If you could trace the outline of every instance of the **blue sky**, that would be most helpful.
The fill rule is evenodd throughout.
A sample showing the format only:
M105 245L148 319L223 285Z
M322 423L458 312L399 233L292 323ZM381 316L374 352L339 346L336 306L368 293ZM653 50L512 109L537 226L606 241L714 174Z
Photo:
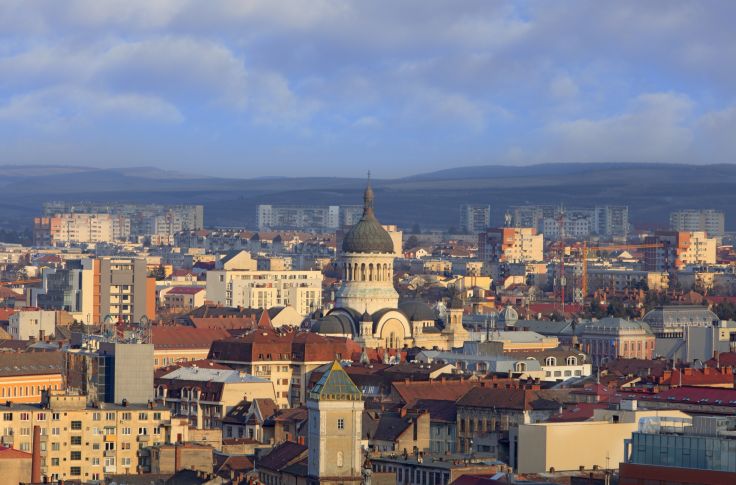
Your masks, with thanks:
M66 2L1 0L0 13L0 164L69 164L108 167L147 165L202 174L244 176L283 175L363 175L369 167L378 177L392 177L456 166L558 162L630 162L729 163L736 161L736 31L731 25L736 15L736 1L534 1L526 2L393 0L349 1L318 0L302 1L70 0Z

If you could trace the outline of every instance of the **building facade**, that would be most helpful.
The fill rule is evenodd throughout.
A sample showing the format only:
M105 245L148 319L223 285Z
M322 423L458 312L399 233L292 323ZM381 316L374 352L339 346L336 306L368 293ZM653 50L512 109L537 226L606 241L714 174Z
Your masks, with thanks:
M478 255L485 262L520 263L540 262L544 260L543 255L544 236L538 233L534 227L515 227L511 228L490 229L479 234L478 245Z
M703 232L707 233L708 237L723 237L725 230L725 217L723 212L712 209L698 210L691 209L672 212L670 215L670 229L674 231L683 232Z
M480 233L486 230L490 227L490 205L467 204L460 206L460 230L465 233L475 234Z

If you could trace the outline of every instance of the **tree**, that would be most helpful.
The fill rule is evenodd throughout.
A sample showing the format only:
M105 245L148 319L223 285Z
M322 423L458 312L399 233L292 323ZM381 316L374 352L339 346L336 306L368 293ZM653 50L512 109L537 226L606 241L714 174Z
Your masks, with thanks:
M166 278L165 271L162 265L160 265L150 271L149 276L150 277L154 278L158 281L164 280Z
M406 241L403 247L407 250L413 249L418 247L419 246L419 242L418 238L414 235L411 235Z
M722 320L736 320L736 305L731 302L725 302L717 304L713 307L713 312Z

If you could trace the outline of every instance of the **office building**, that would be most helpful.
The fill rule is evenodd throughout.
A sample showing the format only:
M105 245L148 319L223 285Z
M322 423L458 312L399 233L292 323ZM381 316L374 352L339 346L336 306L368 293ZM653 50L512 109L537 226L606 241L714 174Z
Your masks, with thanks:
M42 284L40 288L30 288L31 305L44 309L63 310L70 313L75 320L89 324L99 321L92 318L99 303L95 304L94 300L95 276L95 267L99 268L94 259L67 260L64 268L43 268L41 276Z
M99 312L93 307L93 321L100 322L108 317L115 321L131 322L140 322L143 316L151 320L155 317L156 298L155 293L155 279L148 277L148 271L146 259L141 257L102 257L97 260L99 267L99 273L94 277L93 301L99 301ZM99 291L97 299L94 291ZM98 319L94 319L95 314L99 315Z
M490 205L465 204L460 207L460 228L461 232L473 234L481 233L490 227Z
M626 442L625 460L620 465L619 485L647 485L651 483L676 483L686 485L711 485L736 483L736 420L733 416L695 416L678 419L667 419L660 416L642 420L638 428Z
M723 212L711 209L700 210L691 209L672 212L670 215L670 229L674 231L689 232L703 232L707 233L708 237L723 237L725 230L725 217Z

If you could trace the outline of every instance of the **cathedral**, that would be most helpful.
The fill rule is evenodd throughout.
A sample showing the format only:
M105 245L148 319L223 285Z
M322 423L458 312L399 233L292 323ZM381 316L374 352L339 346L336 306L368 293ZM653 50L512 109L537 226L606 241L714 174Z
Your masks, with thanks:
M369 182L364 194L364 209L360 221L351 228L344 238L337 263L342 276L342 283L336 294L335 307L312 324L311 330L322 335L349 337L367 348L401 349L407 347L436 348L443 350L462 346L468 335L462 324L463 304L458 300L452 301L447 310L447 317L442 321L437 318L434 311L426 303L419 301L399 302L399 296L393 284L394 246L391 237L376 218L373 205L374 194Z

